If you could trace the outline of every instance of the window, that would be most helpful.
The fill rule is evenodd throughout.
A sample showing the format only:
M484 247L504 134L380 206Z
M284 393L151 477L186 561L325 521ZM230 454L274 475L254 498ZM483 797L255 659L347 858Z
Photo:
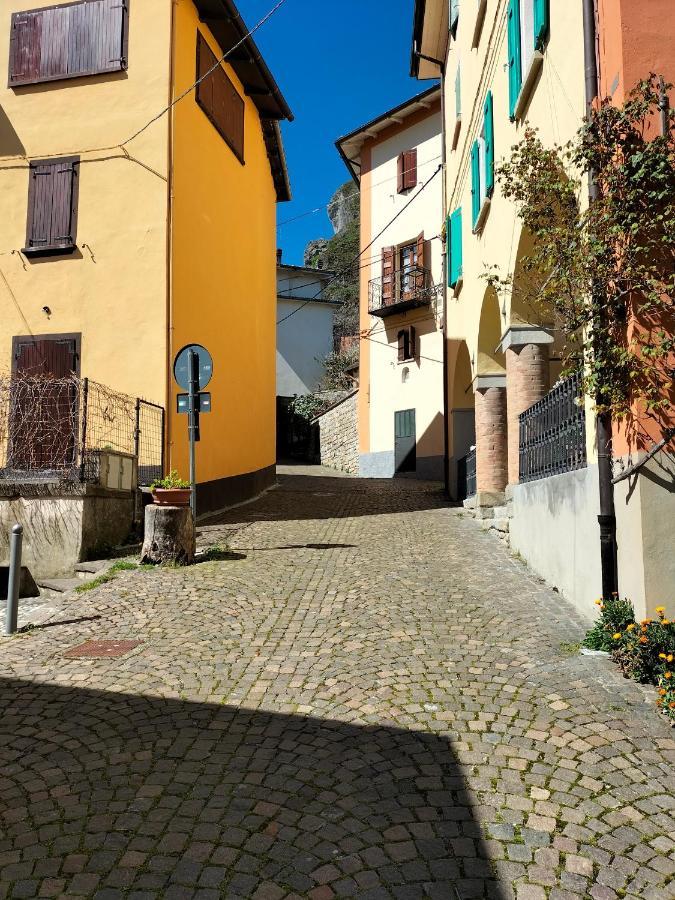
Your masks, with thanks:
M453 151L457 148L461 127L462 118L461 111L461 64L458 59L455 81L455 123L451 141L451 147Z
M462 219L462 211L459 207L448 217L447 230L448 264L447 262L448 274L448 287L455 288L463 275Z
M53 255L61 253L72 253L76 245L76 224L77 214L79 157L69 157L31 162L29 170L29 184L27 230L25 253L31 255Z
M206 77L197 87L196 98L198 104L241 163L244 164L244 101L240 96L221 65L217 65L213 72ZM200 32L198 32L197 43L197 77L200 78L217 64L217 58Z
M494 144L493 101L492 92L488 92L484 105L482 127L479 137L473 144L471 155L472 193L472 226L475 232L480 226L479 219L483 210L486 199L491 196L494 190Z
M398 331L398 362L414 360L416 356L416 330L414 326L410 326Z
M416 242L402 246L398 252L398 269L400 273L400 280L401 292L405 295L413 292L415 285L415 272L417 264L417 247Z
M11 17L9 65L9 88L25 85L117 71L127 68L129 0L82 0L79 2L15 13Z
M402 193L417 186L418 181L417 176L417 150L413 149L399 154L397 161L397 192Z
M509 0L507 15L508 37L509 101L511 119L516 118L518 105L524 81L531 71L538 52L543 50L548 38L550 22L549 0Z

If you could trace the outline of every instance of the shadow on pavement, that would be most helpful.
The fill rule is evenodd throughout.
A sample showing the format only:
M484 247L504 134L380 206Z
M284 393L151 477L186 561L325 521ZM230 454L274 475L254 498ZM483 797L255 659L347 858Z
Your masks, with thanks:
M0 884L10 896L38 896L48 880L47 890L110 900L144 890L147 897L175 898L332 897L384 898L501 898L450 741L437 735L207 704L4 679L0 681Z

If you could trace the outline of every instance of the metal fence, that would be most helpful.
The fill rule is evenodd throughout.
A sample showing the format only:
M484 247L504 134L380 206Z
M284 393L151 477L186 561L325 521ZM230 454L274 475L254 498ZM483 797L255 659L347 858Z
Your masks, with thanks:
M139 484L146 485L163 474L164 410L161 406L117 392L96 382L71 376L63 378L20 374L0 379L0 481L63 481L96 482L99 477L101 453L106 451L122 453L137 458Z
M575 374L557 385L542 399L519 416L519 465L521 482L527 482L583 468L587 466L586 443L586 426L580 375Z

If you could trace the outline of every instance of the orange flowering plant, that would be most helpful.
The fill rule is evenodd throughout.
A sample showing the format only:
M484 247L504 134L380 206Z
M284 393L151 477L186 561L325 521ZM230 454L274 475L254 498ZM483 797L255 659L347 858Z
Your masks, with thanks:
M608 649L614 661L618 663L625 676L639 682L658 685L657 707L675 725L675 623L668 618L664 606L655 607L656 618L648 617L636 623L633 616L626 622L628 608L632 613L632 608L628 602L615 599L601 603L601 618L588 634L584 645L598 649Z

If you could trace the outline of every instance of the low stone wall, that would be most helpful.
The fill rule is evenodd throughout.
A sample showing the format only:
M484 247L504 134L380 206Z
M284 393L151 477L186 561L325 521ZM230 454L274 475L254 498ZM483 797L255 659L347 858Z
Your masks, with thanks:
M0 483L0 567L9 565L9 538L12 527L20 523L24 529L22 562L36 579L71 573L75 564L100 552L103 548L118 545L126 539L133 527L134 499L132 491L113 490L90 484L65 484L34 483L16 484Z
M354 391L329 409L315 420L319 426L320 434L321 464L353 475L359 475L358 429L357 418L357 403L358 391Z

